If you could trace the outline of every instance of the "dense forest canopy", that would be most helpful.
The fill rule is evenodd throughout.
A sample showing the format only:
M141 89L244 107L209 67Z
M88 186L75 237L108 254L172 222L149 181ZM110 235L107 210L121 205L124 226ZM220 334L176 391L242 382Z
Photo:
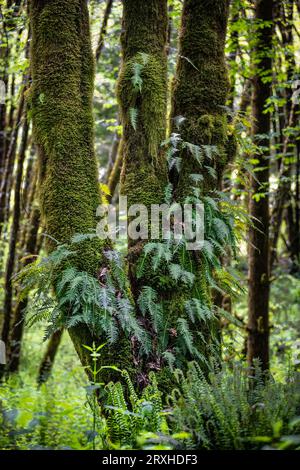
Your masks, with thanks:
M300 411L299 378L300 350L300 111L300 1L291 0L0 0L0 449L26 449L296 449L300 449Z

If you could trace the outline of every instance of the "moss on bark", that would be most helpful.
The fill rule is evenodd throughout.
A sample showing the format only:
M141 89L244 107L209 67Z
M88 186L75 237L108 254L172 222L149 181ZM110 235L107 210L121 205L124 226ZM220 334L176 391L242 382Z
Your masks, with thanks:
M39 195L42 217L46 233L61 243L69 242L74 233L88 233L97 227L96 210L100 202L100 195L97 166L94 150L94 126L92 110L92 100L94 84L94 61L90 42L89 19L86 0L31 0L30 16L32 32L31 55L32 85L29 98L33 122L34 134L39 156ZM79 269L96 276L101 266L103 250L107 245L105 241L94 239L83 242L76 246L78 254L73 261ZM106 338L93 338L85 324L68 330L83 365L90 364L89 352L83 348L83 344L90 344L94 339L98 345ZM117 350L108 347L103 350L103 359L105 363L115 364L130 370L130 344L128 340L121 339ZM52 249L54 244L50 239L48 249Z
M169 177L173 183L175 200L182 204L191 194L191 186L196 187L191 175L199 173L202 177L197 185L203 195L219 188L219 184L226 164L233 159L236 149L235 141L229 130L225 106L229 88L229 82L224 53L229 5L229 0L185 0L183 7L179 41L179 51L176 72L173 83L171 120L170 127L172 132L179 133L182 140L197 146L212 146L217 150L212 152L210 156L204 153L204 160L200 165L187 147L182 148L177 155L181 158L182 163L180 173L173 169ZM190 252L189 265L196 276L192 289L188 290L183 287L171 293L170 311L174 318L179 315L185 317L184 301L194 296L211 308L210 288L201 259L201 252ZM217 325L213 322L209 325L199 321L197 325L187 319L191 330L194 336L194 343L197 350L208 358L216 344L213 338L217 338ZM211 167L215 170L217 177L213 177L211 171L206 167ZM182 117L180 128L177 128L178 117Z
M177 200L184 200L189 193L191 185L190 173L199 173L204 175L202 189L207 191L215 188L215 182L208 173L203 171L205 165L214 166L219 178L226 164L233 156L235 152L235 146L229 136L226 112L224 108L229 90L229 81L225 61L224 51L229 5L229 0L185 0L183 8L179 44L179 56L173 86L171 122L171 129L178 133L173 119L177 116L185 117L179 131L183 140L196 145L213 145L218 147L218 153L212 163L208 158L200 168L195 164L195 160L187 148L182 151L182 169L179 176L171 175L175 188L175 193Z
M165 186L167 182L167 172L166 165L160 146L166 135L167 83L166 49L167 21L167 1L151 0L147 2L139 0L125 0L124 5L122 42L123 60L118 83L118 94L122 117L123 133L123 166L121 178L122 193L128 196L128 205L139 203L150 207L150 204L161 203ZM138 85L133 81L135 73L140 81ZM131 115L132 109L136 116L135 126Z
M33 0L31 6L32 35L31 62L33 81L30 96L35 139L39 149L39 190L41 209L46 232L60 242L68 242L74 233L87 233L96 227L96 211L100 198L96 161L93 147L94 131L92 111L94 64L90 45L88 15L85 1L55 0L48 1ZM89 242L87 247L83 247L78 261L83 269L95 274L101 257L98 241L94 246Z
M121 193L128 197L128 207L134 204L143 204L149 209L152 204L161 204L164 199L164 193L167 182L167 167L161 144L166 138L167 90L167 66L166 51L168 18L166 0L124 0L123 20L121 41L123 57L117 90L123 127L122 154L123 165L121 175ZM137 278L136 269L144 245L143 241L129 239L128 254L129 275L133 297L136 302L143 285L154 285L153 275L149 280L150 268L147 277ZM144 385L151 360L148 357L147 365L139 364L141 385Z
M135 204L143 204L148 208L153 204L160 204L163 200L165 187L167 183L167 169L161 145L166 136L167 82L166 45L167 35L167 0L151 0L147 2L140 0L124 0L122 44L123 58L118 84L118 96L120 105L123 130L122 150L123 156L123 164L121 176L121 192L128 197L128 206ZM129 251L130 269L133 293L137 292L137 280L135 274L136 262L141 252L143 245L139 240L129 240ZM138 283L143 286L143 279Z

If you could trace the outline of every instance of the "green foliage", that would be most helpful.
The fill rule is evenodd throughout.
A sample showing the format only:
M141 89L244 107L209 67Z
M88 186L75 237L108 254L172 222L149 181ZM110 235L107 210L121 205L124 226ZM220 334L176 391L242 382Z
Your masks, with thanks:
M143 315L149 314L152 321L152 325L156 333L161 331L164 321L162 307L158 300L158 296L155 290L149 286L144 286L140 295L138 299L138 305Z
M132 64L132 74L131 81L134 88L136 92L142 93L142 84L143 86L142 72L146 64L148 63L149 59L149 55L145 53L139 53L137 54L137 58L141 61L137 61Z
M169 432L165 413L163 409L162 394L159 390L156 379L155 374L151 373L149 378L150 382L148 386L144 389L140 396L136 392L128 374L125 370L123 373L127 385L130 405L126 402L124 394L124 389L120 383L110 383L107 387L108 396L105 408L108 414L107 423L109 434L113 443L121 447L135 448L139 439L139 435L143 432L149 432L159 434L168 434Z
M37 321L48 320L45 338L49 338L54 332L64 328L68 329L81 324L86 324L92 335L105 337L110 344L116 343L121 329L128 337L135 336L140 343L142 352L148 353L150 349L150 343L149 338L136 319L132 303L128 294L129 290L126 274L122 260L117 252L109 251L105 253L107 260L107 267L103 268L98 279L84 271L79 271L72 263L72 258L76 251L72 250L66 245L60 245L46 258L42 258L27 266L17 275L17 279L21 286L21 298L32 290L35 308L33 312L27 320L27 324L32 325ZM94 235L76 235L72 240L72 247L86 239ZM51 286L55 286L55 296L51 296Z
M225 450L230 449L251 449L260 448L263 442L274 442L274 430L280 428L280 437L290 430L289 424L292 418L298 415L300 410L300 389L299 374L288 375L286 383L275 382L272 377L265 378L258 367L256 367L255 376L248 369L237 363L233 363L220 369L215 366L207 379L197 363L190 363L186 377L179 371L177 372L178 390L173 392L170 401L173 411L171 421L176 428L190 433L192 437L187 444L188 448ZM259 436L269 436L263 439ZM276 435L278 439L279 430Z
M135 131L137 130L138 114L138 110L135 108L131 107L130 109L129 107L129 111L130 121L132 126Z
M96 347L94 341L92 347L87 345L83 345L85 349L86 349L90 352L90 356L92 361L92 365L86 367L89 371L91 376L90 385L87 387L88 401L91 407L93 415L93 427L91 435L91 439L93 443L93 450L95 450L97 433L96 430L97 422L97 418L101 418L101 407L99 410L99 406L97 399L97 397L101 396L101 391L106 384L103 382L99 382L99 380L102 380L102 373L108 369L112 370L116 372L122 372L115 366L111 365L99 366L99 362L101 365L101 350L106 344L102 344Z
M222 259L231 252L235 255L237 242L249 220L247 215L225 194L215 190L203 196L197 182L191 188L191 195L185 199L188 204L202 204L204 211L204 240L196 254L187 249L187 241L182 233L181 239L176 239L171 232L168 239L146 243L139 260L136 272L138 279L144 279L147 285L142 288L138 304L141 311L150 321L157 338L156 342L157 352L168 364L181 366L184 357L194 358L205 363L207 360L203 351L217 349L217 344L208 346L209 341L218 342L214 329L218 317L225 317L231 321L237 321L223 310L211 304L210 295L212 290L219 291L223 294L229 294L234 298L241 293L240 280L235 273L222 267ZM173 148L181 142L180 134L172 134L171 138L163 144ZM165 192L167 201L170 205L170 214L176 202L172 205L172 187L168 186ZM209 151L206 145L202 152L216 152L214 145ZM177 293L181 293L172 306L170 301ZM191 330L196 330L196 335L191 334ZM193 212L191 222L195 224ZM159 293L163 292L164 296L159 297Z
M0 449L5 450L32 450L55 449L66 449L83 450L92 448L92 444L89 440L89 436L92 429L92 414L89 407L85 401L85 390L86 380L78 364L72 364L72 373L66 373L65 366L58 358L59 365L56 371L54 379L50 378L47 383L38 388L35 377L36 371L32 364L27 364L26 371L22 370L18 376L11 377L6 384L0 384ZM68 362L72 356L71 343L67 349L63 347L64 352L68 353Z

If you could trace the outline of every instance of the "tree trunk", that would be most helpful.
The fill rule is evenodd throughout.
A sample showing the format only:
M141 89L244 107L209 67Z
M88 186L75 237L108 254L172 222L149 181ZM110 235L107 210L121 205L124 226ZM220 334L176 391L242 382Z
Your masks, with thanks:
M282 43L286 56L286 82L290 85L282 91L285 102L284 106L279 110L280 138L282 157L278 159L279 165L278 186L273 198L274 202L271 214L270 227L270 271L271 273L277 257L277 249L282 223L285 206L291 194L292 163L286 160L293 147L295 138L292 133L284 134L284 130L290 128L294 128L297 122L298 108L298 104L293 102L292 98L293 92L292 84L295 78L296 65L293 50L293 24L294 2L291 0L286 6L281 2L275 2L274 14L279 18L278 25L282 38Z
M75 233L85 234L96 228L97 223L96 210L101 201L98 180L98 173L94 149L94 128L92 108L92 102L94 78L94 60L91 48L87 0L32 0L30 15L32 31L31 54L32 82L30 97L35 141L38 149L39 169L39 186L41 214L46 233L61 242L68 243ZM73 262L78 269L98 277L105 262L103 250L111 246L105 241L95 238L76 245L77 254ZM90 353L82 345L91 345L94 340L98 346L106 341L106 337L94 337L85 323L69 329L70 335L83 366L91 365ZM120 368L132 369L129 341L121 336L117 348L107 346L103 352L102 358L104 363L116 365ZM47 245L48 251L54 247L49 241Z
M167 172L166 165L160 146L166 134L167 78L166 55L167 21L167 1L151 0L146 3L141 0L124 0L123 31L121 39L123 52L123 61L120 73L118 87L118 94L121 110L121 115L123 127L123 139L122 143L123 165L121 179L122 193L128 196L128 206L135 204L144 204L149 208L151 203L160 203L163 199L164 190L167 180ZM141 88L137 89L132 82L132 69L137 63L141 67ZM130 239L129 244L130 249L137 245ZM134 122L133 114L136 114L136 122Z
M121 174L121 194L128 197L128 207L138 204L143 204L149 211L151 204L161 204L164 199L164 192L167 182L167 169L161 145L165 139L166 133L167 95L167 69L166 50L168 17L166 0L124 0L122 31L121 41L122 47L122 62L118 84L118 96L121 112L121 120L123 127L123 134L121 146L121 155L123 166ZM133 240L129 235L128 244L128 254L129 276L133 298L138 312L137 301L143 285L153 286L153 277L150 270L138 279L137 272L137 264L143 251L144 243L143 239ZM139 364L143 370L138 379L145 386L147 373L155 361L148 358L146 366ZM141 220L141 227L150 234L150 225L147 220ZM139 70L139 84L134 82L132 78L134 70ZM129 223L132 218L128 217Z
M13 6L10 1L6 1L6 8L10 9L8 13L4 16L0 9L0 14L2 29L1 35L2 43L0 50L0 79L4 82L6 92L8 95L9 80L8 71L11 52L10 41L10 36L11 32L14 27L14 22L19 14L21 1L15 1ZM0 103L0 175L3 174L5 165L5 156L7 152L8 145L7 144L7 128L10 122L7 115L7 101L4 104ZM14 74L12 74L11 87L14 88ZM18 36L17 41L19 45L20 31L18 31ZM13 94L11 94L11 107L12 109Z
M12 176L15 160L17 148L17 143L19 131L24 109L24 88L21 93L15 125L11 136L9 148L6 155L4 172L3 173L3 177L0 186L0 236L3 228L4 221L5 222L8 209L8 201L10 198L8 191L12 180Z
M176 201L184 200L190 194L191 180L191 174L196 173L202 174L206 164L214 166L220 180L224 167L233 156L231 147L232 141L228 136L226 111L221 108L225 106L229 90L229 82L224 53L229 5L229 0L185 0L183 8L179 48L179 56L173 88L172 113L172 128L174 132L178 132L174 121L176 117L181 116L185 119L179 130L182 140L198 145L216 145L219 149L219 155L212 164L207 157L206 163L197 167L195 160L189 151L185 149L182 154L182 166L179 175L172 173L171 178L175 188ZM201 189L206 192L216 188L216 182L208 173L204 175L204 183Z
M120 177L122 165L122 151L120 147L121 138L116 134L114 138L114 141L110 157L111 165L109 169L107 184L110 193L111 199L113 199L116 188L120 180Z
M59 330L53 334L49 340L46 351L41 362L38 375L38 384L40 385L48 380L52 370L54 363L55 357L57 353L63 334L63 330Z
M113 0L107 0L100 31L97 47L95 55L96 62L100 62L99 61L104 44L104 41L107 30L107 26L109 18L112 8L113 4Z
M11 374L18 371L20 363L22 342L24 327L24 313L28 304L28 295L21 300L17 302L13 319L14 323L11 329L10 338L10 349L9 354L8 369ZM37 249L37 238L40 221L40 212L38 208L34 208L30 220L30 227L27 236L25 246L24 245L26 259L24 263L24 267L35 260L28 255L34 255L38 254Z
M26 106L25 108L23 130L17 165L16 176L14 202L13 217L10 236L9 249L6 266L5 279L5 293L3 310L4 318L1 337L4 342L8 344L9 334L12 317L13 288L12 279L14 272L17 244L19 232L21 213L21 187L23 171L23 166L26 153L29 125L27 117Z
M183 204L189 196L192 196L191 189L195 185L191 175L198 175L202 178L197 186L201 195L208 195L211 191L219 189L224 168L233 157L235 152L234 140L229 136L225 106L229 90L229 80L225 60L225 42L229 9L229 1L203 0L184 0L180 32L178 61L173 86L171 130L175 133L179 133L182 140L196 146L217 147L217 152L211 160L206 154L203 163L198 163L189 148L184 147L177 154L181 159L181 171L171 169L170 178L173 185L175 202ZM212 308L211 295L205 271L205 266L201 259L201 251L192 251L187 257L196 277L192 288L181 286L171 293L170 311L175 320L179 316L186 319L194 336L195 349L194 356L187 355L187 360L203 356L206 360L219 339L219 330L217 322L205 323L198 320L195 325L187 316L185 309L185 301L191 298L195 298L208 309ZM211 176L208 167L213 167L217 175L217 179ZM177 119L181 117L182 122L178 128Z
M269 188L269 137L259 140L259 144L267 149L254 156L257 161L255 168L259 169L251 179L252 196L250 200L250 213L254 220L256 227L250 227L249 234L249 287L248 310L248 344L247 351L249 364L253 365L255 359L259 360L263 370L267 370L269 366L269 198L268 194ZM256 30L257 41L254 53L254 58L256 66L253 82L252 109L253 118L252 129L253 136L260 135L269 135L270 129L270 114L264 112L266 101L270 96L271 90L270 81L265 80L266 76L271 75L272 65L271 55L272 45L272 26L261 22L272 22L273 0L256 0L255 9L255 22L261 26Z

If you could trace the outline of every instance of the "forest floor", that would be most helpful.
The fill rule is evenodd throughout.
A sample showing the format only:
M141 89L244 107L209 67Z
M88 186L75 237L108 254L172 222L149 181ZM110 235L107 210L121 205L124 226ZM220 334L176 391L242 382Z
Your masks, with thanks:
M0 448L35 449L53 448L58 449L100 449L104 447L106 429L105 420L97 420L97 436L93 430L93 412L89 404L88 393L89 385L67 333L65 333L56 358L52 374L47 383L37 388L37 371L46 345L42 339L43 325L37 324L25 331L24 346L20 372L10 378L7 384L0 387ZM288 371L298 371L300 366L300 318L299 314L300 296L300 279L282 273L272 284L271 297L271 372L276 381L285 381ZM223 354L225 361L243 361L244 334L242 329L232 324L226 324L223 335L224 341ZM246 295L233 305L233 314L242 320L246 321Z

